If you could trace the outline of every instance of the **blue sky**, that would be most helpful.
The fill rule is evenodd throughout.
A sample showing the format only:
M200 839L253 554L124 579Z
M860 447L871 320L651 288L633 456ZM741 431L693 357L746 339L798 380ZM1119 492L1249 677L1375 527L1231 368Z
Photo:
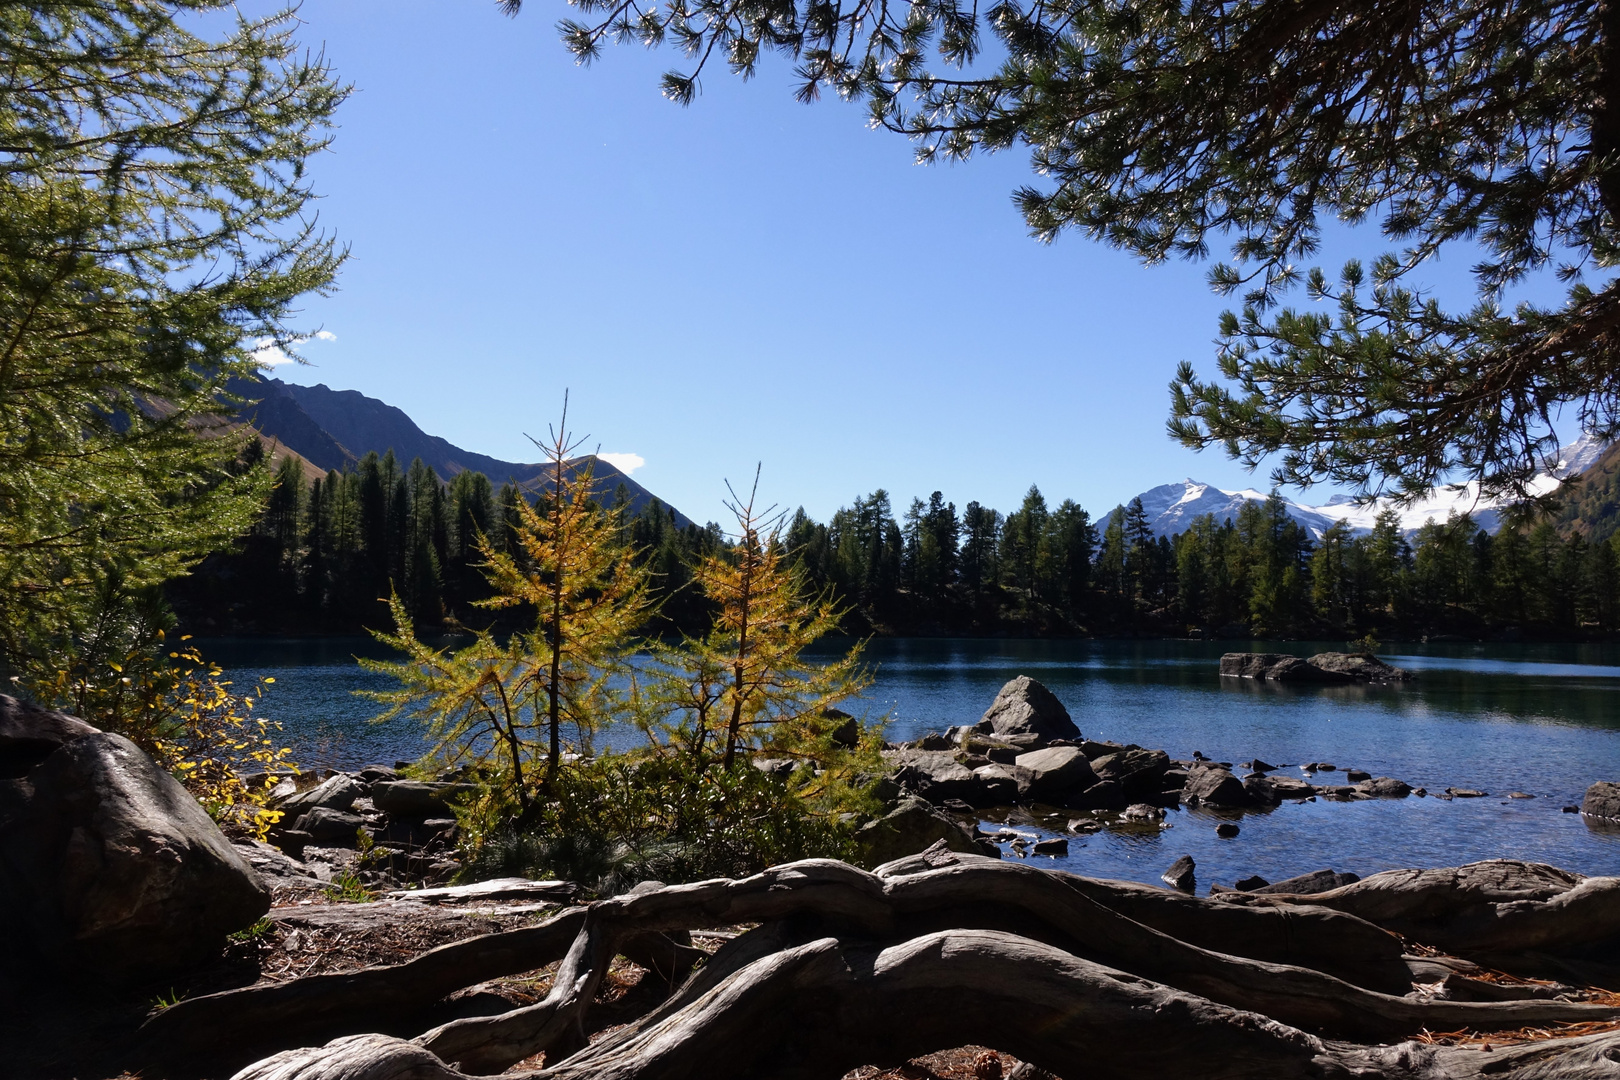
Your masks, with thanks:
M762 496L821 518L876 487L888 488L898 509L937 488L960 507L972 499L1007 511L1033 482L1053 501L1070 496L1097 515L1146 488L1189 476L1225 487L1269 486L1217 452L1188 452L1164 436L1168 380L1182 358L1211 369L1217 314L1229 305L1206 288L1203 265L1146 266L1074 234L1047 246L1030 239L1008 196L1032 177L1021 149L959 165L916 166L904 138L867 129L862 108L830 98L809 107L792 100L787 62L771 59L751 84L716 69L688 109L660 97L657 76L681 57L620 46L591 68L576 67L552 29L566 7L534 0L513 20L482 0L304 0L300 37L358 89L341 110L335 146L312 166L322 222L352 248L335 296L310 302L304 319L327 335L303 347L311 366L278 366L279 378L361 391L403 408L428 432L498 458L534 460L526 434L543 435L571 390L571 424L604 452L641 457L635 478L697 520L722 519L726 479L741 483L763 462ZM1466 259L1455 258L1423 279L1447 296L1466 297ZM1376 237L1349 234L1323 265L1383 250Z

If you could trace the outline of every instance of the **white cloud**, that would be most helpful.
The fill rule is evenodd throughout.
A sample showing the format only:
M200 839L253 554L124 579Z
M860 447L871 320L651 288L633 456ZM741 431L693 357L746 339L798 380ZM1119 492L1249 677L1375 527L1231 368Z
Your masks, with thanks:
M295 362L280 346L276 345L273 339L265 338L257 340L255 349L250 354L253 360L262 366L273 367Z
M250 355L255 362L264 367L274 367L297 362L294 356L290 355L270 338L260 338L255 341L255 346ZM336 335L329 331L319 330L311 338L295 339L291 342L295 347L311 340L331 342L336 340Z
M645 460L639 455L634 453L601 453L596 455L602 460L610 464L625 474L630 475L645 464Z

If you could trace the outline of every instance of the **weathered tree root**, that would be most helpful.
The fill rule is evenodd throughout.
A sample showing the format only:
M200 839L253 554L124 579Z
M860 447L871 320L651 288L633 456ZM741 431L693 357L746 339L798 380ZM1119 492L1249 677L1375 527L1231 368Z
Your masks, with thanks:
M831 937L772 953L733 972L702 997L627 1034L603 1040L553 1067L514 1075L525 1080L737 1080L767 1075L787 1080L825 1080L864 1063L892 1064L947 1044L989 1043L1060 1075L1084 1075L1095 1080L1133 1080L1146 1075L1171 1075L1190 1080L1337 1078L1365 1080L1472 1080L1487 1073L1498 1080L1570 1080L1620 1076L1620 1033L1547 1042L1495 1052L1409 1043L1378 1048L1324 1041L1260 1015L1231 1008L1077 958L1029 939L992 931L945 931L883 949L845 948ZM234 1080L465 1080L466 1076L415 1045L379 1036L357 1036L312 1049L285 1052L238 1073Z
M1396 937L1351 914L1291 904L1232 905L975 857L936 853L866 872L836 861L807 859L748 878L653 889L590 906L543 1002L497 1016L454 1021L413 1040L430 1058L388 1050L410 1069L456 1068L449 1075L494 1073L543 1050L558 1063L541 1076L646 1078L694 1075L752 1075L754 1047L772 1048L771 1073L834 1077L853 1066L979 1039L1063 1074L1081 1053L1089 1074L1119 1049L1119 1032L1139 1030L1141 1041L1103 1075L1141 1075L1151 1070L1162 1039L1176 1048L1174 1070L1188 1076L1185 1058L1229 1041L1241 1069L1207 1075L1337 1075L1354 1058L1372 1076L1465 1076L1463 1061L1434 1072L1437 1050L1409 1049L1402 1058L1371 1063L1374 1050L1355 1044L1395 1041L1422 1029L1490 1031L1567 1022L1620 1020L1620 1008L1556 1001L1457 1002L1397 996L1356 983L1411 982ZM764 925L729 944L675 995L642 1019L587 1048L583 1024L611 959L634 937L749 922ZM324 1077L332 1058L362 1055L359 1042L269 1059L241 1075ZM1315 958L1315 964L1277 962L1270 957ZM1170 1016L1183 1035L1158 1029ZM1356 1043L1321 1043L1322 1035Z
M1399 942L1353 917L1299 907L1223 908L1268 917L1247 928L1224 918L1230 953L1200 948L1115 912L1086 893L1112 898L1098 883L1005 861L958 855L952 863L886 878L826 859L784 865L740 881L711 881L610 900L594 905L546 1001L496 1017L458 1020L419 1037L418 1043L471 1072L495 1072L533 1054L581 1040L579 1025L623 934L813 915L867 941L892 943L945 927L970 927L1019 933L1081 956L1236 1007L1250 1008L1288 1024L1336 1037L1370 1040L1396 1039L1423 1028L1488 1030L1616 1018L1620 1011L1606 1006L1530 1000L1499 1003L1425 1001L1371 991L1312 968L1261 961L1230 954L1246 947L1275 951L1278 937L1292 939L1291 949L1317 950L1326 963L1367 932L1399 962ZM1192 921L1180 898L1161 910L1117 885L1149 918L1169 912L1180 922Z
M440 946L403 964L344 973L316 975L274 984L259 985L183 1000L154 1015L141 1029L146 1056L166 1060L191 1060L227 1049L240 1061L290 1045L317 1043L355 1031L392 1032L429 1009L435 1002L467 986L540 968L561 958L585 925L586 908L575 906L534 926L484 935Z

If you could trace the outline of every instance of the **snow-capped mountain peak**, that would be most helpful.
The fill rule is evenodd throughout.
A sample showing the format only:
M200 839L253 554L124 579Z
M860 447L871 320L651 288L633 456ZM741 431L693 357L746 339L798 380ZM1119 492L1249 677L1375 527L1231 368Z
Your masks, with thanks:
M1188 477L1185 481L1153 488L1139 495L1155 536L1172 536L1187 530L1197 518L1212 514L1218 523L1235 518L1247 502L1264 502L1268 494L1252 488L1227 491ZM1480 498L1477 484L1470 483L1457 490L1439 489L1417 505L1395 508L1402 533L1410 536L1431 520L1445 522L1453 512L1470 514L1477 525L1493 535L1500 527L1501 502ZM1352 496L1337 493L1320 506L1284 497L1289 515L1317 538L1335 523L1343 521L1355 534L1370 533L1380 512L1389 507L1386 499L1369 505L1358 505ZM1561 480L1587 470L1611 444L1585 433L1569 445L1560 449L1557 465L1547 469L1531 486L1538 494L1553 490Z

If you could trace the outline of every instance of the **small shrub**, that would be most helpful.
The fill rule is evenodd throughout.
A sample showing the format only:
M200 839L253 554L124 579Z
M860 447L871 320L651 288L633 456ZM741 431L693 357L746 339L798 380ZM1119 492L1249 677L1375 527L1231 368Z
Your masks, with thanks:
M257 941L269 935L274 927L273 921L268 918L261 918L249 926L229 935L229 941L244 943Z
M463 876L473 880L501 876L554 877L571 880L597 895L614 895L646 879L674 883L753 874L777 863L812 857L848 857L852 831L836 816L804 798L802 790L751 767L697 770L682 755L616 754L561 772L545 800L529 816L477 831L481 842L470 846Z
M251 715L270 677L247 693L236 693L220 668L208 662L181 636L177 649L168 649L162 629L154 631L155 646L131 646L114 654L80 661L71 669L58 670L52 679L25 687L38 700L59 705L103 730L126 736L178 779L218 824L262 840L283 814L267 805L275 773L294 769L289 750L279 745L280 725ZM251 786L241 778L252 773L265 773L264 782Z
M359 877L346 870L335 875L330 886L326 891L327 896L336 902L349 903L362 903L374 900L376 894L361 881Z

